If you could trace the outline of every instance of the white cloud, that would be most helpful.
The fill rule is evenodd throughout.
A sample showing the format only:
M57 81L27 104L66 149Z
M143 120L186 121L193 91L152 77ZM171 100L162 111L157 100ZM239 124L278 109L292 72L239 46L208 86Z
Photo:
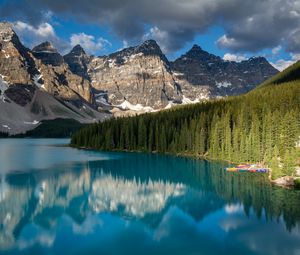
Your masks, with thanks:
M123 44L122 48L125 49L123 48L128 48L129 46L129 45L128 41L124 40L123 40L122 44L123 42Z
M96 227L101 226L103 225L103 221L98 217L95 215L89 215L82 224L78 224L74 222L72 228L74 233L82 235L93 234L96 228Z
M122 47L117 50L120 51L129 47L130 47L130 45L128 41L127 40L123 40L122 43Z
M148 33L147 33L143 36L143 40L154 39L160 46L162 51L166 53L170 52L169 51L169 47L168 46L170 42L169 40L170 40L168 32L162 30L157 27L154 27L150 28L150 29Z
M0 8L0 15L3 20L18 17L24 20L29 20L35 24L43 22L54 14L58 18L64 18L74 20L78 20L82 23L105 25L120 38L133 42L143 37L146 26L156 27L170 38L167 48L175 51L181 49L188 42L192 42L196 35L205 33L208 29L220 24L221 19L225 35L220 40L219 46L225 46L232 52L255 52L275 47L283 42L283 46L287 45L287 52L300 52L300 45L297 34L290 36L294 31L299 29L300 21L300 7L299 0L191 0L180 1L176 0L157 0L154 5L152 0L139 1L135 0L116 1L96 0L92 1L80 0L72 1L72 8L67 4L62 4L62 0L48 0L12 1L6 0Z
M38 226L34 225L30 225L26 227L28 228L32 231L30 236L21 236L18 240L17 245L20 250L24 250L34 246L39 245L45 247L51 247L53 244L55 240L56 236L54 232L45 230Z
M107 40L101 37L97 38L97 39L92 35L88 35L84 33L80 33L76 34L72 34L70 38L70 45L73 46L80 44L88 53L93 54L101 50L104 50L107 46L111 46L111 43Z
M228 48L237 46L238 44L234 38L230 38L229 36L225 34L226 35L224 35L218 39L216 43L217 43L217 45L224 48Z
M43 38L56 37L55 31L54 30L52 26L48 23L41 23L38 27L34 27L31 25L24 22L18 21L14 23L13 24L14 29L17 33L18 34L22 34L29 33L35 36L36 37Z
M27 23L21 21L17 21L13 23L13 27L18 36L20 37L22 42L23 42L27 45L25 46L33 47L42 42L46 41L50 41L58 45L60 40L59 39L56 35L55 31L51 24L47 23L47 22L39 24L39 25L35 27Z
M225 212L228 214L232 214L236 213L244 211L243 210L243 206L240 204L227 204L224 208Z
M228 53L226 53L223 58L226 61L231 61L240 62L247 59L244 55L239 55Z
M43 42L47 41L51 42L54 46L60 53L64 54L70 51L75 45L80 44L88 53L93 54L104 49L108 46L112 46L110 42L102 37L96 38L92 35L90 35L83 33L72 34L69 41L59 38L56 34L54 27L50 23L46 22L42 23L37 26L33 26L27 23L21 21L17 21L13 23L13 27L15 31L20 38L22 42L26 46L32 48L37 45Z
M275 55L276 55L281 51L282 47L282 45L281 47L280 45L272 49L272 54Z
M37 26L33 26L28 23L26 23L21 21L17 21L12 24L14 25L13 26L14 30L20 38L23 44L28 47L32 48L37 45L43 42L47 41L51 42L54 46L56 48L61 52L65 53L69 48L70 47L68 43L57 36L54 28L51 24L46 22L42 23Z
M280 59L275 62L271 62L272 65L277 69L281 71L285 69L293 64L299 60L300 60L300 54L291 54L291 59L288 60Z

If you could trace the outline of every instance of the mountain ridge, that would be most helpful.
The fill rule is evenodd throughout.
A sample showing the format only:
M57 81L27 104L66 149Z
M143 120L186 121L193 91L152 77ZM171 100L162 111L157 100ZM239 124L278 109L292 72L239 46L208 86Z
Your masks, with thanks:
M262 76L266 79L278 72L274 69L270 69L270 64L260 58L254 58L242 63L229 62L229 64L219 57L204 51L200 46L195 45L185 54L190 61L185 61L183 56L174 61L169 61L155 40L148 40L139 45L126 48L108 55L99 57L87 55L81 45L75 45L71 51L63 56L53 46L50 42L44 42L36 46L31 50L23 46L10 23L0 23L0 86L2 103L9 103L11 100L22 107L30 105L37 91L47 93L57 99L57 103L64 104L58 108L70 105L75 112L87 111L96 113L97 118L90 117L88 121L92 122L102 120L109 116L124 116L156 111L169 108L176 105L195 103L215 98L244 93L256 87L260 81ZM242 83L237 80L244 77L237 66L243 66L242 71L249 67L251 79ZM0 130L5 130L8 123L0 123ZM217 71L227 72L227 75L216 75ZM39 116L39 121L50 116ZM46 105L44 109L50 109ZM30 112L30 118L34 118ZM58 118L64 118L60 114ZM68 114L65 118L71 118ZM213 67L212 61L217 68Z
M299 164L300 132L300 71L300 61L269 81L266 86L261 86L244 95L220 99L208 102L174 108L156 113L139 115L126 118L111 119L104 124L100 123L88 126L78 131L72 136L71 145L77 147L110 151L133 151L162 153L193 156L213 160L221 160L239 164L244 163L253 164L258 163L263 164L266 168L271 169L270 174L277 184L283 183L277 179L283 176L295 176ZM296 80L294 74L298 74Z

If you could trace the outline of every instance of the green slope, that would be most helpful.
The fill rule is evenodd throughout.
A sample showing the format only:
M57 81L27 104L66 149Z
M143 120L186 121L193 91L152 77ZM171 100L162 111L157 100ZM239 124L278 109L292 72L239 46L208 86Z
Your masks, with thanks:
M262 84L262 86L272 85L295 81L300 80L300 61L297 62L289 67L283 71L279 73L273 77Z
M272 79L259 88L245 95L176 108L161 112L119 119L114 119L98 124L88 126L73 135L71 143L73 146L93 148L103 150L121 150L155 152L203 156L213 159L227 160L233 162L263 162L273 168L273 176L292 175L295 168L297 151L294 143L299 140L300 132L300 82L298 78L299 62ZM280 164L285 166L279 169Z
M42 121L42 122L39 126L32 130L28 131L24 134L17 135L15 136L10 136L13 137L18 137L45 138L58 138L71 137L72 134L85 126L85 125L75 120L71 119L62 119L58 118L60 119L48 120Z

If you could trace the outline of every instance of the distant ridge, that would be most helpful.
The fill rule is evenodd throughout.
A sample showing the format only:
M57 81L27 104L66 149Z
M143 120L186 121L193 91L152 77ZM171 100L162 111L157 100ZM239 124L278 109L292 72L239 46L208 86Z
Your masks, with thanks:
M290 66L284 70L268 80L261 85L264 86L272 84L278 84L300 80L300 61L299 61L294 64Z

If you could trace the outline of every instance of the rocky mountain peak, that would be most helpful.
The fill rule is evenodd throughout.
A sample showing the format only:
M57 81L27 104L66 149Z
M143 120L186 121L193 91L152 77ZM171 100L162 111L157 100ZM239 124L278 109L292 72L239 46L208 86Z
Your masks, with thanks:
M0 23L0 72L1 76L5 77L5 81L9 84L23 84L27 85L32 83L32 78L37 72L35 65L34 59L33 59L29 49L28 49L21 44L18 37L14 31L12 25L9 23Z
M70 52L63 57L65 62L69 65L69 67L72 72L73 73L82 77L89 80L89 76L87 72L88 67L87 66L89 61L89 57L81 46L82 45L76 45Z
M64 63L64 59L63 58L53 46L50 42L46 41L36 46L32 49L33 54L36 58L41 60L43 64L47 65L58 66L62 65Z
M265 64L265 63L269 64L269 63L265 57L260 56L258 57L251 57L248 61L248 62L257 63L261 63Z
M103 59L110 60L115 64L117 65L121 65L126 64L129 58L133 58L138 56L141 57L154 56L158 56L163 62L168 63L169 63L167 59L163 53L162 52L159 46L155 40L148 40L137 46L125 48L117 52L111 54L107 56L99 57L99 58Z
M198 45L194 45L190 50L172 63L172 68L176 74L177 82L180 84L188 83L198 87L205 86L209 86L214 95L220 96L229 95L235 95L247 92L270 77L276 74L278 71L270 65L270 63L263 57L256 57L241 62L225 61L220 57L209 53L205 51Z
M156 56L154 55L159 56L166 62L168 62L166 58L161 50L160 46L159 46L155 40L154 40L151 39L144 42L140 45L135 48L135 53L142 53L146 56L151 55Z
M191 51L197 52L198 51L202 52L203 51L201 47L197 44L194 44L190 50Z
M50 42L46 41L47 42L44 42L36 46L32 49L33 52L40 53L42 52L47 53L58 53L57 51Z
M18 36L16 34L13 29L12 24L4 22L0 23L0 50L5 48L8 47L10 48L13 47L17 48L17 50L22 51L26 51L27 49L23 46L19 40Z
M12 25L9 23L2 22L4 23L0 23L0 41L11 41L13 37L15 34L15 33L12 28Z
M137 50L139 50L142 52L148 53L146 52L160 53L161 51L160 47L159 46L156 41L151 39L151 40L144 41L141 45L137 46Z
M86 53L84 49L83 49L81 45L77 44L78 45L74 46L72 50L71 50L69 54L71 54L77 56L86 55Z
M221 60L221 58L212 54L209 53L203 50L199 45L195 44L194 44L192 48L184 55L180 58L185 59L191 59L199 61L205 61L209 60L212 61Z

